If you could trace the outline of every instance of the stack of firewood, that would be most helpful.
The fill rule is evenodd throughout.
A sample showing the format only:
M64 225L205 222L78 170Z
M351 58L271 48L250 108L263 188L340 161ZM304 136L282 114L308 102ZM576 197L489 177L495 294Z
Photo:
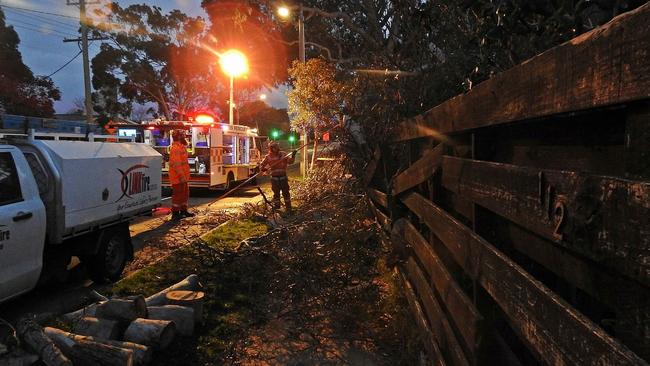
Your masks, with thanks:
M200 287L197 275L191 275L180 282L149 297L137 296L125 298L102 298L97 302L62 317L71 327L71 332L51 327L42 327L33 319L22 319L16 326L18 337L24 349L37 355L43 363L49 366L72 365L108 365L115 366L146 365L151 361L153 352L167 348L177 335L192 336L195 325L202 318L203 293L199 291ZM0 358L0 365L30 365L37 360L34 355L19 349Z

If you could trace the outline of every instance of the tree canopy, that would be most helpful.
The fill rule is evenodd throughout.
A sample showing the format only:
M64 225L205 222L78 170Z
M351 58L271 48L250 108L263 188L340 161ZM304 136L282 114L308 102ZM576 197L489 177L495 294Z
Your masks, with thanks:
M105 20L95 25L96 32L109 37L109 42L104 42L99 53L92 59L93 79L93 86L98 91L95 96L96 108L101 114L127 116L131 114L133 103L153 103L157 105L158 114L168 119L183 118L192 111L218 111L219 104L225 104L224 90L220 72L217 68L215 55L207 48L201 46L207 35L207 28L203 19L199 17L189 17L176 9L165 15L158 6L134 5L122 8L115 2L101 14Z
M20 41L18 35L14 29L6 24L4 12L0 8L0 103L6 113L42 117L51 117L54 113L53 102L60 99L60 92L49 77L41 76L35 76L28 66L23 63L21 54L18 48Z

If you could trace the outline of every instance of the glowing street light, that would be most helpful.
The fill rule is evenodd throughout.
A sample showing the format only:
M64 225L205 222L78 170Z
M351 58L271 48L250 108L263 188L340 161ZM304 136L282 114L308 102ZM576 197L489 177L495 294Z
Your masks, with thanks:
M220 56L219 62L222 69L226 74L230 76L230 87L229 110L229 122L232 126L233 122L234 96L234 78L242 76L248 73L249 68L248 65L248 61L245 55L239 51L233 49L227 51Z
M288 18L290 15L290 11L288 7L284 6L280 6L278 9L278 15L283 18Z
M265 94L260 94L259 99L263 101L267 99L267 95Z

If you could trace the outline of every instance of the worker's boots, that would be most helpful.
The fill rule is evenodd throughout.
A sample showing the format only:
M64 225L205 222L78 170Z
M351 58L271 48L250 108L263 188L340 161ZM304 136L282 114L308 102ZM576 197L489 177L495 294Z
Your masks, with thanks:
M191 213L186 210L180 212L181 216L185 218L189 217L193 217L196 215L192 213Z
M173 211L172 214L172 221L177 221L183 218L183 216L181 212L179 211Z
M289 200L285 200L285 202L286 212L290 214L293 212L292 209L291 201Z

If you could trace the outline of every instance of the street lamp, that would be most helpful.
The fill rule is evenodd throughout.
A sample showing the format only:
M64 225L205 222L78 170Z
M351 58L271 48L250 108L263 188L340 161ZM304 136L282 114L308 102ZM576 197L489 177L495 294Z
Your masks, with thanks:
M248 61L244 54L237 50L232 49L227 51L220 56L219 62L222 69L230 78L230 87L229 110L229 124L233 125L234 95L234 78L244 75L248 72Z
M298 26L299 40L298 38L299 48L299 58L302 63L306 63L305 48L304 18L302 3L299 6ZM307 154L307 131L305 130L302 137L303 143L301 154L302 155L301 174L304 178L306 175L307 169L306 169L308 161ZM289 8L285 6L280 6L277 10L279 16L286 19L289 18L291 12Z

